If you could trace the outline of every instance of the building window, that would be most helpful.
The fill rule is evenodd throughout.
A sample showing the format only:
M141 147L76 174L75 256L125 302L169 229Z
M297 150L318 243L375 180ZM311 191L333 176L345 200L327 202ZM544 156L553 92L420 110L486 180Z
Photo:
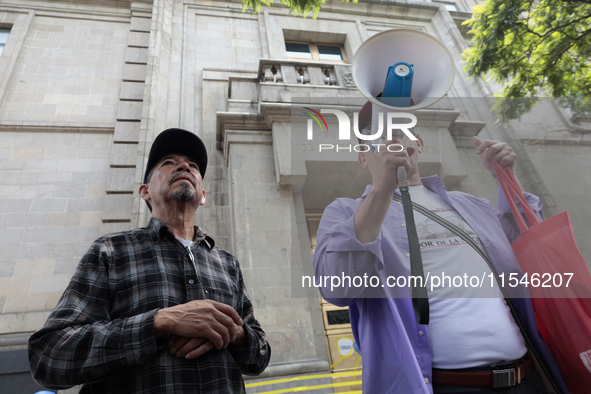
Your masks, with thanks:
M342 45L309 43L297 42L285 42L287 57L290 59L300 60L305 59L313 61L324 62L347 63L347 61Z
M434 3L443 4L446 9L446 10L451 11L459 11L459 10L458 6L454 3L448 2L436 2Z
M0 55L1 55L4 49L6 43L8 39L10 32L11 29L7 28L0 28Z

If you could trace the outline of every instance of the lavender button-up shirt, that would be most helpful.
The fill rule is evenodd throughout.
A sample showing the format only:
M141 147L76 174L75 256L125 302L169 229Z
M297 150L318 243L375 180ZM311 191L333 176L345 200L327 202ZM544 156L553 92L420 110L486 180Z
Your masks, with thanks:
M363 392L370 394L395 393L432 393L432 375L431 352L426 327L417 323L410 298L410 288L398 289L385 288L377 290L389 292L389 297L371 298L380 296L365 287L341 286L332 289L328 286L319 289L326 300L336 305L349 307L352 328L355 339L360 348L363 362ZM363 244L357 240L354 219L355 213L372 186L368 186L362 197L355 200L343 198L336 200L325 209L317 234L317 245L313 260L316 277L333 276L378 276L381 283L385 283L388 276L408 276L410 272L409 247L402 204L392 201L381 231L373 242ZM489 201L459 192L448 192L437 175L421 179L423 184L456 209L478 236L497 273L521 272L510 244L520 233L512 217L508 203L503 192L499 187L498 207L500 211L493 208ZM552 374L564 393L568 393L552 355L537 329L532 303L526 288L507 289L527 333L550 368ZM541 203L536 196L526 193L525 198L541 218Z

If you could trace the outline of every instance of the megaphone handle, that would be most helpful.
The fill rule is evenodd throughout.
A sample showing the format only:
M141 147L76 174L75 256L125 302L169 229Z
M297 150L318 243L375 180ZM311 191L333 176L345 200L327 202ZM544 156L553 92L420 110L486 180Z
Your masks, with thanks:
M398 184L399 186L403 186L405 183L407 187L408 186L408 182L406 180L406 170L404 166L401 166L397 168L397 176Z

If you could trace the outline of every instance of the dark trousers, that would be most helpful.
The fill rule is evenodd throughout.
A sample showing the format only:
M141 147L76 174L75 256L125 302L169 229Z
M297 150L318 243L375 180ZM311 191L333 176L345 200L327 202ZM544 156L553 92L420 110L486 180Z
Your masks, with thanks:
M504 394L547 394L548 392L545 388L543 383L539 375L536 371L529 372L523 381L518 385L505 388L494 389L487 387L472 387L450 386L433 386L434 394Z

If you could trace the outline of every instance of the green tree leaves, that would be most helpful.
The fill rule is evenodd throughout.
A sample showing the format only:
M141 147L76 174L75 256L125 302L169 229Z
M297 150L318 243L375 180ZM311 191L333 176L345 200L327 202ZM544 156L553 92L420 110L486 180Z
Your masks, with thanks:
M573 111L582 111L589 104L585 103L591 95L591 0L487 0L485 4L475 7L472 19L466 22L472 29L474 46L466 50L463 55L466 61L466 72L471 76L488 76L503 85L502 97L530 97L543 96L580 98L580 100L564 100ZM525 105L513 108L499 108L507 116L505 120L512 119L529 110L534 100L527 100Z
M315 19L321 7L327 0L280 0L280 3L290 8L293 15L307 17L311 11ZM252 13L260 13L261 3L270 7L274 2L274 0L242 0L243 7L243 11L248 10ZM356 3L359 0L352 0ZM349 2L349 0L341 0L344 1Z

